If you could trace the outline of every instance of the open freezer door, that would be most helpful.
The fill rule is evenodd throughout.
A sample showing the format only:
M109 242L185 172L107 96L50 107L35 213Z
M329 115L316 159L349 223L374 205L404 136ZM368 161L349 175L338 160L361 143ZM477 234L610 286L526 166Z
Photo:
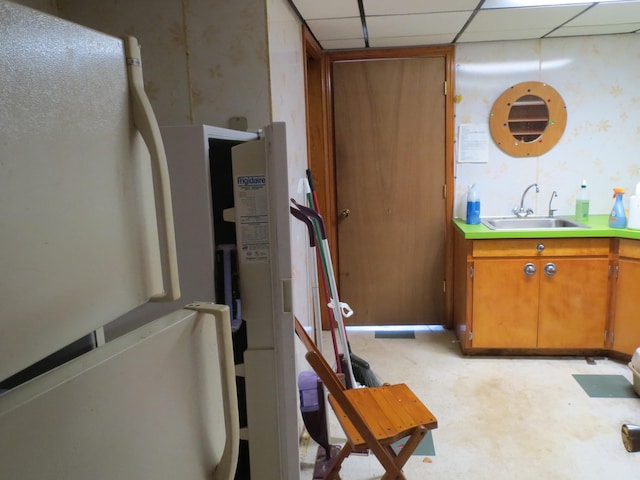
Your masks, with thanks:
M247 349L244 353L247 401L247 414L250 466L251 472L259 472L260 478L294 479L299 477L297 414L297 390L295 382L294 335L292 311L289 196L289 179L287 163L285 123L276 122L264 128L263 138L235 146L232 150L234 200L239 274L243 316L247 326Z
M181 310L154 321L33 380L0 397L0 477L14 480L51 479L78 480L106 480L123 479L148 480L169 479L192 480L231 480L234 476L237 462L239 438L238 414L230 323L228 307L211 304L188 305L199 311Z

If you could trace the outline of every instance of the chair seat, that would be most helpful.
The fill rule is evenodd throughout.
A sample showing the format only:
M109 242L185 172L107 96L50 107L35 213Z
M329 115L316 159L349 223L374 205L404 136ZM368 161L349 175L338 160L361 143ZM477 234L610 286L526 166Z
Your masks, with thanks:
M345 390L344 393L365 420L371 432L381 444L388 445L406 436L417 427L422 425L429 429L437 428L437 419L415 395L405 383L369 388L360 388ZM329 401L351 445L357 450L367 446L366 442L333 396L329 394Z

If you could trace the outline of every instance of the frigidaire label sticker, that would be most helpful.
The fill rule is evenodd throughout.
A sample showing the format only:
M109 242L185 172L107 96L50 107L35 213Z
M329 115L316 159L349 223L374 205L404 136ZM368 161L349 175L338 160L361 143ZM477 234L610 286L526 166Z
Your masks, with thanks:
M236 221L238 222L240 238L238 238L240 261L249 262L265 261L269 260L269 229L268 208L267 187L265 175L245 175L236 177Z

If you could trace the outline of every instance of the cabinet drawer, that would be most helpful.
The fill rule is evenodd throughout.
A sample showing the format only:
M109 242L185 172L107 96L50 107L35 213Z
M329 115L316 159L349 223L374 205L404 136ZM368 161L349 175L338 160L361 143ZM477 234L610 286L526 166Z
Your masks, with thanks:
M636 259L640 259L640 241L624 239L620 239L619 248L619 256L624 257Z
M563 239L556 238L552 239L511 239L473 240L473 257L509 257L516 256L520 257L527 256L543 257L554 256L608 256L610 240L606 238L597 238ZM640 245L637 251L640 255Z

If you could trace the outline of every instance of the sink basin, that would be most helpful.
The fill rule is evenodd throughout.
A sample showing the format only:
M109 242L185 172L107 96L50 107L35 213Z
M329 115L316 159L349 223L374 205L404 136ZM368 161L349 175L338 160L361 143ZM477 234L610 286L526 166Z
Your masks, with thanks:
M513 217L504 217L500 218L488 218L482 219L482 223L489 228L495 230L519 230L528 229L532 230L547 229L582 228L590 228L589 226L567 218L557 217L527 217L523 218Z

